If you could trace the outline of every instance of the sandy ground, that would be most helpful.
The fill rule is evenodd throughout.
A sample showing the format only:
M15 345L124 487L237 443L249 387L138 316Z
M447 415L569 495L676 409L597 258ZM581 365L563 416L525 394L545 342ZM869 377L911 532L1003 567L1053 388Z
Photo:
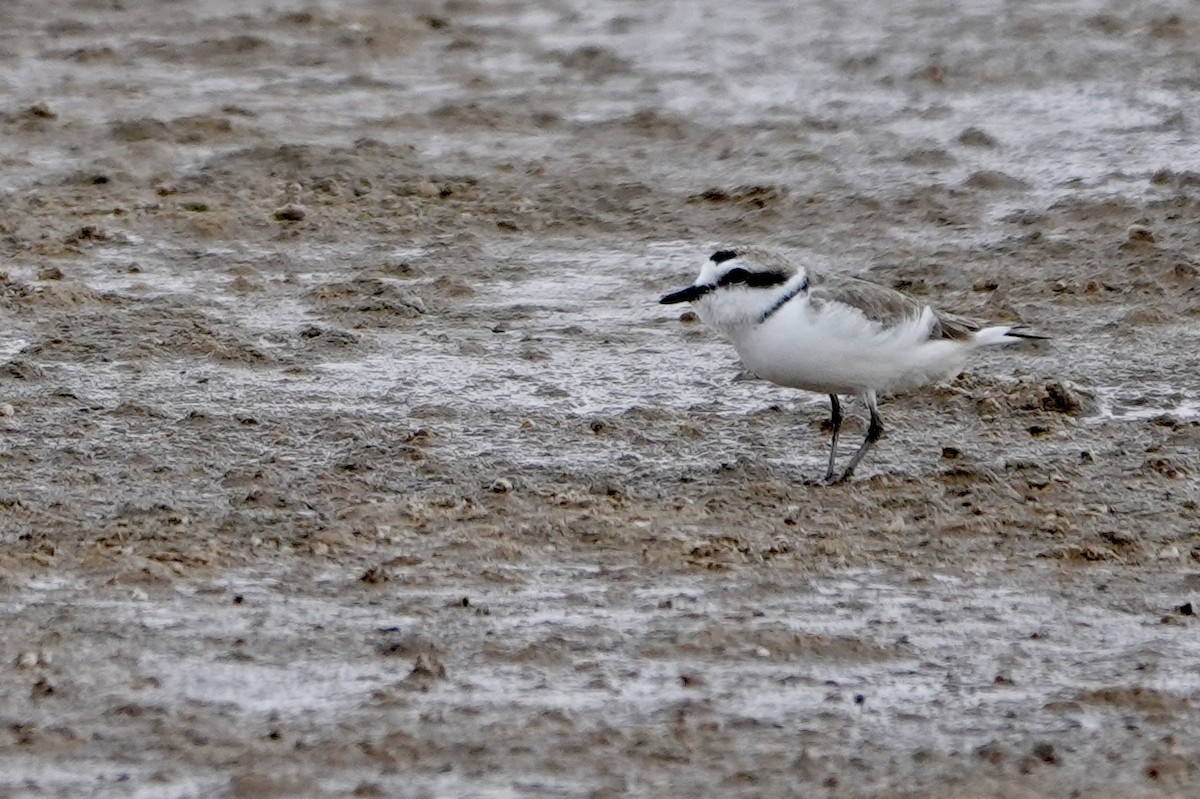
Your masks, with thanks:
M1200 796L1200 583L1199 170L1200 10L1189 2L490 2L12 0L0 6L0 609L0 797L550 796L1133 797ZM884 404L888 435L851 485L806 488L825 460L824 402L739 376L732 350L656 297L689 281L712 249L740 241L774 247L799 261L867 276L965 315L1032 324L1056 339L1046 351L991 353L953 383Z

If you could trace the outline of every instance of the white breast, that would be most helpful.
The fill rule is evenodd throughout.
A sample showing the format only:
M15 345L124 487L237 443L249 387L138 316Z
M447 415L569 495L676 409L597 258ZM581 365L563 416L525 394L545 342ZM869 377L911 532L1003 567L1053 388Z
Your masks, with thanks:
M759 377L783 385L821 393L856 394L868 391L887 392L909 390L959 372L970 349L961 342L927 338L935 318L930 309L906 323L889 329L869 320L858 309L830 302L815 309L801 297L791 302L762 323L746 325L727 332L746 366Z

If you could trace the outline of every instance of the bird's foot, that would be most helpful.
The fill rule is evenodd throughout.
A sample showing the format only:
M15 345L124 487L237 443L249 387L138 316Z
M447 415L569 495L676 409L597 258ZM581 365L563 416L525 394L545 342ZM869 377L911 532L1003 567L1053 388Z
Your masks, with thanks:
M814 486L825 487L835 485L843 481L846 477L846 475L838 477L831 471L818 478L805 478L803 482L806 486Z
M806 486L813 486L826 487L838 485L848 482L854 474L853 469L848 469L836 476L832 473L827 473L823 476L819 478L807 478L803 481Z

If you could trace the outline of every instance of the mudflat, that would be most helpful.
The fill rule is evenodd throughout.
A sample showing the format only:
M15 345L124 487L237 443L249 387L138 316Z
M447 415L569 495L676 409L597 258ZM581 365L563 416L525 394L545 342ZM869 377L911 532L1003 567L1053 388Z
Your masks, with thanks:
M1200 139L1200 12L1193 4L842 2L295 2L12 0L0 8L0 609L0 796L1194 797L1200 782L1200 521L1200 376ZM954 382L884 402L887 435L851 483L821 490L802 481L824 469L826 401L742 377L731 348L658 296L687 284L713 249L741 243L770 247L799 261L866 277L963 316L1028 324L1054 338L1040 351L987 353Z

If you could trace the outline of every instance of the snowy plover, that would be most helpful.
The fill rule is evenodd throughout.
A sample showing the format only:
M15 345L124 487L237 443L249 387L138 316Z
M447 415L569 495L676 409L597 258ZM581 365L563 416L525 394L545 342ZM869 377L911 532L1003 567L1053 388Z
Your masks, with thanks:
M828 394L831 403L832 439L828 468L820 483L829 484L848 480L868 450L880 438L883 428L877 405L877 393L909 390L958 374L975 348L1046 338L1027 331L1020 325L983 327L967 319L938 312L901 293L864 280L797 267L778 255L752 248L719 250L705 263L693 285L662 297L661 304L692 302L700 318L732 342L746 367L759 377L783 386ZM869 424L865 439L841 475L835 478L835 463L842 411L838 395L860 395L869 412Z

